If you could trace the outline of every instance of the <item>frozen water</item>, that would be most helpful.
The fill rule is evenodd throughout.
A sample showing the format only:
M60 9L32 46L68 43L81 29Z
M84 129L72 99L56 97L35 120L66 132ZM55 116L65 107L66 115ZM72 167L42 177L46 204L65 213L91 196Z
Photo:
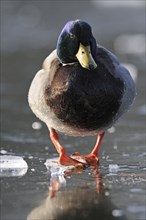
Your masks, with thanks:
M141 115L146 115L146 105L143 105L137 108L137 113Z
M32 124L32 128L36 130L38 130L42 128L42 124L39 122L33 122Z
M144 212L145 210L145 206L131 205L130 204L127 208L128 211L133 213Z
M74 168L74 166L65 166L58 164L58 158L53 158L51 159L47 159L45 163L44 163L46 167L50 172L52 177L55 176L63 176L66 170Z
M105 193L105 196L109 196L110 194L107 190Z
M122 215L124 214L122 210L116 209L112 211L112 215L116 217L124 216Z
M45 163L44 163L46 167L49 171L51 175L50 183L51 182L52 182L58 178L59 183L61 186L65 186L66 184L66 180L64 176L65 176L65 171L67 171L69 169L74 168L74 166L65 166L58 164L58 158L54 158L50 159L47 159Z
M119 166L116 164L110 164L109 167L109 172L112 173L117 173L119 170Z
M33 168L30 170L33 172L36 170Z
M7 154L7 151L5 150L0 150L0 153L3 154Z
M129 192L135 192L135 193L139 192L143 192L144 191L140 188L133 188L129 190L131 191Z
M144 156L143 152L145 147L144 142L145 133L143 116L146 116L144 97L145 76L144 71L144 58L145 50L144 23L145 7L139 8L137 4L145 4L144 1L113 1L107 1L94 1L96 5L103 4L105 8L100 7L98 14L94 4L82 4L76 1L61 3L62 7L58 7L58 1L42 1L30 1L30 8L27 1L2 1L2 9L3 17L2 21L3 35L3 47L2 62L3 67L2 88L2 103L1 107L2 113L2 149L8 152L1 151L1 155L25 155L29 164L29 171L24 177L7 177L1 178L1 217L8 220L17 219L26 219L28 214L32 208L42 205L44 198L46 209L38 209L37 218L42 219L39 214L45 215L45 210L49 213L51 208L47 203L56 201L55 205L52 207L54 212L58 217L63 208L64 201L70 208L72 214L72 206L69 201L76 200L74 189L82 189L83 195L80 200L83 204L78 205L78 210L84 206L84 201L90 201L93 196L99 197L99 213L97 218L103 219L101 212L105 210L105 212L110 209L110 215L107 214L106 219L115 219L144 220L145 218L145 179ZM87 169L80 174L73 173L67 181L67 187L56 194L56 198L49 200L48 193L50 178L58 183L64 183L62 167L59 172L52 168L53 177L44 163L48 157L59 157L54 149L53 145L48 138L48 132L46 126L42 132L43 124L41 121L42 128L38 130L32 129L32 122L40 122L32 113L26 101L26 94L31 80L40 66L43 59L53 48L56 44L58 32L64 23L64 19L69 20L72 15L77 18L80 17L88 17L88 21L92 26L98 43L113 51L121 62L127 63L133 68L132 73L138 70L138 74L133 77L137 77L136 85L138 93L130 112L123 117L116 126L116 132L106 136L103 140L99 154L100 158L99 177L102 185L102 191L96 196L95 187L98 180L90 169L90 176ZM94 145L96 137L75 138L59 134L61 142L66 149L68 154L78 151L84 155L89 153ZM19 169L4 169L5 176L20 176L25 172L25 168ZM116 48L112 48L116 37L124 35L128 35L128 39L122 38L117 41ZM55 8L57 14L59 19L53 19L52 14ZM119 210L122 210L127 217L122 216L118 218ZM118 164L119 168L111 166L109 170L109 164ZM113 4L117 5L116 12L113 8ZM126 8L122 9L121 4L125 4ZM88 206L83 214L88 212ZM12 69L15 69L14 74L12 74ZM112 173L108 172L112 167ZM92 214L96 215L96 209ZM66 200L64 195L66 190ZM94 215L92 219L97 219ZM109 161L111 158L114 162ZM87 10L90 6L91 10ZM55 176L58 172L59 176ZM80 197L80 193L76 196ZM135 34L140 34L135 37ZM67 214L68 209L65 210Z
M110 133L114 133L116 130L117 129L113 126L107 130L109 134Z
M0 156L0 176L9 176L7 177L14 176L22 176L26 174L28 167L27 163L26 162L22 157L18 156L2 155L4 156Z
M4 156L0 156L0 165L1 169L9 169L22 168L26 168L28 167L26 161L24 161L24 159L22 157L18 156L10 156L6 155Z

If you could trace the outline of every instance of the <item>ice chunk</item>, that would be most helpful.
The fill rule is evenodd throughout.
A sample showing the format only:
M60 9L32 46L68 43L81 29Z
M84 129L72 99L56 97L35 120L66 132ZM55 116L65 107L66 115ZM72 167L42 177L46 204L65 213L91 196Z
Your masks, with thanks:
M109 167L109 172L112 173L117 173L119 170L119 166L116 164L110 164Z
M3 154L7 154L7 151L5 150L0 150L0 153Z
M28 166L26 162L22 157L18 156L7 155L4 155L0 156L0 176L4 176L8 177L13 176L22 176L26 174L28 169Z
M36 130L38 130L42 128L42 124L39 122L33 122L32 124L32 128Z
M113 126L107 130L109 134L110 133L114 133L116 130L117 129Z
M44 163L46 167L50 172L52 177L55 176L60 176L64 175L64 174L66 170L74 168L74 166L65 166L58 164L58 158L53 158L51 159L47 159L45 163Z
M53 158L51 159L47 159L45 163L44 163L47 169L50 172L51 176L50 182L59 181L60 186L66 186L65 171L67 171L67 170L72 168L75 166L65 166L58 164L58 158Z
M122 215L124 214L122 210L116 209L115 209L112 211L112 215L116 217L124 216Z

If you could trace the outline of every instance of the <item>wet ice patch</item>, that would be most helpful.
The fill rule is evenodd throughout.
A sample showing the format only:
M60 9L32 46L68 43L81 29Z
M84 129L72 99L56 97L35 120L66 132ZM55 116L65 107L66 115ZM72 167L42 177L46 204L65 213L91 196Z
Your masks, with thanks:
M28 166L26 162L22 157L18 156L14 156L2 155L4 156L0 156L0 176L10 177L13 176L22 176L26 174L28 169Z

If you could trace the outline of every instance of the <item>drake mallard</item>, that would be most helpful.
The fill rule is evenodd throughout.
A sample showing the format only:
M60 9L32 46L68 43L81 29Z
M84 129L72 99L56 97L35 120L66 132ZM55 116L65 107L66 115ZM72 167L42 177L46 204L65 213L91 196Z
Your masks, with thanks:
M115 55L103 47L97 44L92 32L91 26L87 22L80 20L76 20L74 21L70 21L65 25L60 34L58 39L56 48L45 60L43 64L42 69L37 72L32 82L29 90L28 99L30 107L36 116L46 124L50 132L50 137L59 155L59 163L66 165L75 165L79 163L79 161L68 156L65 150L59 141L57 131L66 135L77 136L84 136L97 135L97 141L91 153L83 157L87 164L98 162L98 153L101 141L107 129L111 127L129 108L133 101L136 93L135 90L135 85L127 69L121 65Z

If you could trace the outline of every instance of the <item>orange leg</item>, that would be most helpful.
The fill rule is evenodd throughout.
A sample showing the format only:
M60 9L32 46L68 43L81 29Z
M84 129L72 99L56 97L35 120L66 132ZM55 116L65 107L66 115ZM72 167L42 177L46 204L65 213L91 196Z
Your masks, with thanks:
M58 161L60 164L68 166L68 165L72 165L79 166L77 165L81 166L83 166L86 164L79 162L79 161L72 158L67 155L65 150L61 144L60 144L59 140L58 135L54 129L50 129L50 138L54 145L56 149L59 154L59 161Z
M101 142L104 136L105 132L101 133L100 133L97 138L97 140L95 146L91 152L91 153L87 155L84 157L87 163L87 164L92 165L93 163L93 165L98 163L99 161L98 154Z

